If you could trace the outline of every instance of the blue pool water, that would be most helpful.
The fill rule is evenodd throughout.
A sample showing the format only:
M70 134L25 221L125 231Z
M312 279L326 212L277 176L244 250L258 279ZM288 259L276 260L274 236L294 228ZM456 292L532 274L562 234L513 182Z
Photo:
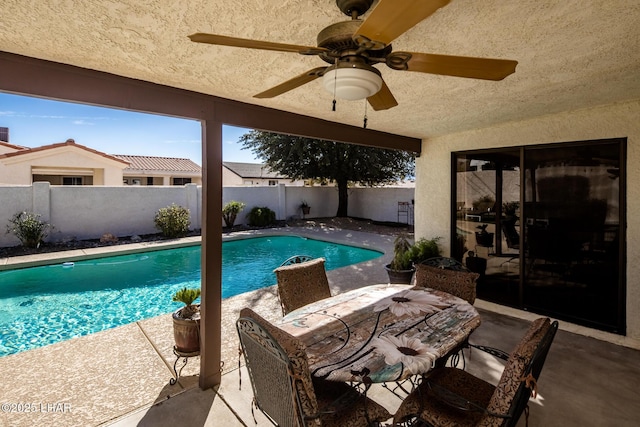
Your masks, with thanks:
M111 328L173 311L182 305L171 301L172 294L183 287L200 287L200 245L182 248L103 258L76 262L72 267L61 264L0 272L0 357ZM301 254L325 258L327 271L333 269L373 259L383 254L376 251L292 236L270 236L224 242L222 246L222 297L225 298L275 284L276 280L273 270L290 256Z

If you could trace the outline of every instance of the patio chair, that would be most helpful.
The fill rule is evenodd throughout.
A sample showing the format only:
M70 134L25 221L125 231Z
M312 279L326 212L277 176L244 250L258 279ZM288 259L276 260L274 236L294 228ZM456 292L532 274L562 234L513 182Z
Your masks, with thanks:
M432 257L416 265L415 282L415 287L425 287L442 291L463 299L472 304L475 302L476 294L476 284L480 274L472 272L461 263L453 258L443 257ZM462 349L470 347L467 339L459 347L450 353L450 360L451 366L457 366L461 358L464 367L466 363ZM443 358L442 365L446 364L447 358Z
M416 287L426 287L446 292L463 299L472 304L475 302L476 294L476 283L480 275L470 271L455 259L443 257L434 257L426 260L416 265L415 280Z
M309 261L282 266L274 270L277 278L278 292L282 309L284 315L298 308L321 299L327 298L331 296L328 280L326 275L324 258L319 258Z
M514 249L519 251L520 247L520 236L515 225L518 218L513 218L502 220L501 227L508 249ZM501 264L509 263L515 259L519 259L519 254L511 254L508 259Z
M241 311L236 324L254 395L254 404L275 424L282 427L307 426L365 426L388 420L392 416L386 409L345 383L333 382L312 378L309 369L305 346L301 341L273 325L247 307Z
M311 261L313 258L309 256L305 255L294 255L283 262L280 266L284 266L289 265L296 264L304 262Z
M416 417L421 421L431 426L515 426L524 410L528 407L529 396L537 396L537 381L558 328L558 321L551 323L548 318L539 318L533 322L513 352L509 355L502 351L488 347L474 346L506 361L499 383L495 386L460 369L447 367L435 369L421 383L403 402L394 416L394 423L405 423Z

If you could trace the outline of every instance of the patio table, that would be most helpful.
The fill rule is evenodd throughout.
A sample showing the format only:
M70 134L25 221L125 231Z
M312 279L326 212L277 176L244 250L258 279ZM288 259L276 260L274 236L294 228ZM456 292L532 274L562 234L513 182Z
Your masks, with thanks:
M306 346L310 369L313 376L333 381L382 383L403 380L413 375L427 373L436 361L447 356L461 345L480 324L480 316L474 307L466 301L444 292L423 288L414 288L410 285L390 284L379 284L353 290L315 302L291 312L277 322L278 327L299 338Z

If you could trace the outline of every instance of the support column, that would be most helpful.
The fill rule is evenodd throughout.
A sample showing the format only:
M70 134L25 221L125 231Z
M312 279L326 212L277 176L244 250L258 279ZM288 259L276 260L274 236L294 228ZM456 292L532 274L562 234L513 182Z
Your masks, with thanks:
M200 389L206 389L221 383L221 294L222 280L221 276L222 262L222 223L221 219L222 203L222 123L215 121L212 112L203 123L202 142L203 150L202 221L201 294L201 361L199 383Z

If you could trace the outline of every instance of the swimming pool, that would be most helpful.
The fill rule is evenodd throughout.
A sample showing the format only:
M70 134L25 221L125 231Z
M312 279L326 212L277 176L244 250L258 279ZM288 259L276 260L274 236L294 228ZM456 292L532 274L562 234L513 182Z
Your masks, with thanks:
M0 357L171 312L182 305L171 301L171 296L182 287L200 287L200 245L180 248L74 262L72 267L61 264L0 272ZM224 242L222 246L222 297L226 298L274 284L276 280L273 270L290 256L301 254L326 258L326 268L329 270L377 258L383 254L377 251L294 236L265 236Z

